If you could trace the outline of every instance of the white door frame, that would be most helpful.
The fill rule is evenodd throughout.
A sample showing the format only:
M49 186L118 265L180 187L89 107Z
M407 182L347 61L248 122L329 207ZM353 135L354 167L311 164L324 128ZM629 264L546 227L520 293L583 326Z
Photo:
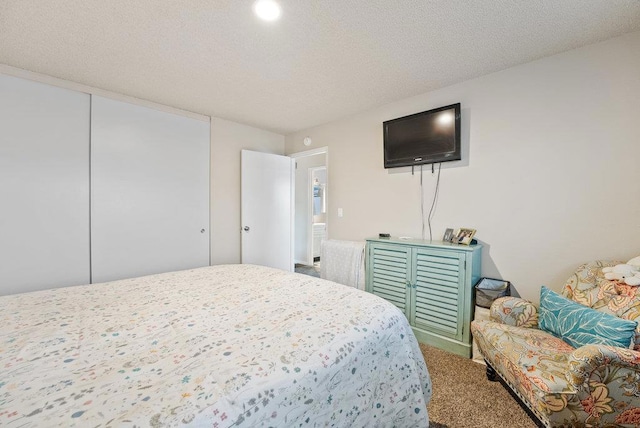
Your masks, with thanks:
M308 169L308 174L309 178L308 185L308 213L307 232L310 239L307 240L307 260L311 261L312 266L315 262L315 258L313 253L314 243L313 219L314 215L314 201L313 190L314 186L313 177L317 171L326 170L326 166L322 166L318 167L312 167ZM328 187L325 182L325 187L323 196L325 203L328 199L326 195L328 194L326 188ZM325 215L325 231L327 224L326 219L329 215Z
M290 154L289 156L295 160L296 159L321 154L325 154L325 165L322 167L315 167L311 169L325 168L327 172L326 183L326 189L329 189L329 148L325 146L318 148ZM311 260L311 265L313 265L313 204L313 197L312 193L309 193L308 198L308 208L309 212L307 220L307 231L308 235L307 244L307 260ZM329 201L327 197L326 202L326 211L327 213L325 223L325 230L326 232L325 239L328 239L329 233L329 220L328 222L329 214ZM295 221L295 211L294 213L294 223ZM291 205L295 206L295 202ZM310 169L309 174L312 174Z

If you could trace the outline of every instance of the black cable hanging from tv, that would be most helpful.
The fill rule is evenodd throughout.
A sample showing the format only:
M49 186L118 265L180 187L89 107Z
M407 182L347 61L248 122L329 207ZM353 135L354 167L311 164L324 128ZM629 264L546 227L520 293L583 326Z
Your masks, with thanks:
M423 177L423 166L421 163L420 168L420 183L421 205L421 213L422 227L421 236L423 240L425 239L425 235L424 206L424 198ZM412 168L413 170L413 165Z
M433 216L435 212L434 210L437 200L439 193L440 174L441 170L441 164L439 162L437 179L436 186L432 203L429 213L428 220L428 224L430 237L430 241L432 241L432 232L431 221ZM435 172L433 168L434 168L432 163L432 174ZM423 225L424 223L424 212L423 214Z

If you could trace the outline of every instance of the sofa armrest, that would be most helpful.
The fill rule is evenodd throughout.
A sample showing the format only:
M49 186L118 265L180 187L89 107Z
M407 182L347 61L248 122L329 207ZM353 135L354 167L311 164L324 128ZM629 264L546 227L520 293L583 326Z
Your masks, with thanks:
M618 426L637 426L638 420L638 413L637 398L640 393L640 352L624 348L599 345L586 345L576 349L569 357L569 364L567 380L575 389L577 399L581 408L593 419L607 418L608 423L601 426ZM563 395L560 400L567 400Z
M490 311L490 319L493 321L518 327L536 328L538 324L538 309L530 302L521 298L511 297L504 297L495 300L491 306Z
M567 379L577 390L587 387L591 384L606 384L618 379L622 381L622 387L628 380L630 388L635 385L635 393L638 393L640 377L640 352L625 348L602 345L584 345L574 350L569 357L569 371Z

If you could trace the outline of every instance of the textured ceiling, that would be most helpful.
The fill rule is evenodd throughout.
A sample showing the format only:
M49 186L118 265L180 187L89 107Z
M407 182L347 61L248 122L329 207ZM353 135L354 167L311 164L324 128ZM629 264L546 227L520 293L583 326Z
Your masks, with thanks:
M272 24L254 18L251 0L0 0L0 63L204 114L224 118L285 134L330 121L374 107L536 59L640 29L640 0L280 0L283 18Z

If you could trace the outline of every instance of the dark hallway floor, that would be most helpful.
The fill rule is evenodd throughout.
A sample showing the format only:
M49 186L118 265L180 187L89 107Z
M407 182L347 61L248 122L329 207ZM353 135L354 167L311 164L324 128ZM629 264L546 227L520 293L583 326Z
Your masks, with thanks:
M316 261L313 266L309 266L300 264L295 264L295 272L316 277L320 277L320 262Z

